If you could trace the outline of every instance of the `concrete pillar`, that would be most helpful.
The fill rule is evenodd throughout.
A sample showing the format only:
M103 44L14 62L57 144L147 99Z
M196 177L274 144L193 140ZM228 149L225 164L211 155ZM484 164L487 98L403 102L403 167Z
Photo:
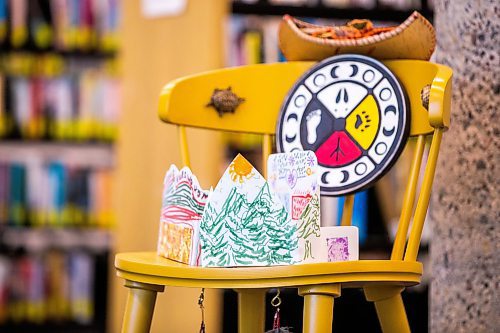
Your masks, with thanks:
M445 134L438 165L431 207L431 214L433 221L433 236L431 248L432 273L430 319L431 330L436 333L483 332L499 332L500 326L499 284L500 272L500 218L499 203L500 181L500 123L497 109L500 104L500 21L499 17L500 3L496 0L467 1L463 0L437 0L435 22L438 44L436 61L450 66L454 69L452 123L450 131Z

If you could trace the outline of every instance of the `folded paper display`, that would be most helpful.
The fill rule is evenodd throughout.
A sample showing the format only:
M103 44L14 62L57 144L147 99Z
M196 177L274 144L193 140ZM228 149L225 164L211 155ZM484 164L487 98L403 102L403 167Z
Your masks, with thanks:
M158 245L157 251L159 255L173 260L192 265L199 265L199 227L201 218L210 192L203 190L200 186L196 177L192 173L190 169L186 167L179 171L175 165L172 165L166 174L164 181L164 186Z
M332 227L321 227L320 246L316 246L321 250L318 255L319 261L324 262L354 261L359 259L359 251L358 228L354 226L334 226Z
M243 156L238 155L228 167L208 200L200 225L201 259L201 266L208 267L257 266L284 265L294 264L298 243L296 235L297 227L292 220L278 197L271 191L268 183L250 163Z
M318 262L320 259L319 254L321 243L319 242L320 236L320 188L318 183L317 160L314 152L310 151L294 151L296 152L275 154L270 155L268 161L268 181L272 190L281 201L289 214L292 221L297 227L298 248L295 254L295 263L307 263Z
M310 151L299 151L291 153L274 154L269 157L268 164L269 182L242 156L238 155L227 168L214 190L206 191L201 188L197 179L188 168L178 170L173 164L165 175L158 247L158 254L169 259L195 266L214 267L258 266L284 265L358 260L358 229L352 226L320 227L320 199L317 175L317 162L315 154Z

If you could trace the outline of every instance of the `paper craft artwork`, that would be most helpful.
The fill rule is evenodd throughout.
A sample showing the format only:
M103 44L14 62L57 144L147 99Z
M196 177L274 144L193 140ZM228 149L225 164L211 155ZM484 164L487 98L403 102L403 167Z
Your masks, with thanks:
M206 206L200 226L201 254L201 266L210 267L253 266L287 265L293 264L298 243L296 235L297 227L290 217L280 200L270 190L269 185L254 167L242 156L238 155L226 170L209 199Z
M190 169L186 167L179 171L175 165L172 165L166 174L164 181L164 186L158 246L158 254L169 259L192 265L199 265L199 227L202 214L210 192L206 191L201 188L196 177L192 173Z
M321 235L320 239L321 249L319 256L322 262L327 262L350 261L359 260L359 251L358 228L354 226L335 226L333 227L321 227Z
M319 259L318 255L320 243L319 241L320 233L320 188L318 183L317 160L314 152L310 151L296 151L289 153L273 154L269 156L268 163L268 177L271 188L280 199L287 211L290 215L293 223L297 226L298 248L296 255L295 261L305 263L317 262Z

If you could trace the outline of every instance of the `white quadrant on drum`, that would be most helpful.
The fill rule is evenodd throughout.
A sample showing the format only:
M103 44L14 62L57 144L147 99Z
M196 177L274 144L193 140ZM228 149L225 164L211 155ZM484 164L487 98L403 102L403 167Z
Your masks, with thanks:
M312 94L304 85L300 85L290 99L289 103L284 116L287 126L283 128L283 135L285 139L282 143L284 151L292 151L296 149L302 150L299 133L300 133L300 125L303 114L307 106L310 102L312 98Z
M358 84L350 82L338 82L327 87L318 93L317 97L319 100L335 118L344 118L366 97L368 92L366 88Z

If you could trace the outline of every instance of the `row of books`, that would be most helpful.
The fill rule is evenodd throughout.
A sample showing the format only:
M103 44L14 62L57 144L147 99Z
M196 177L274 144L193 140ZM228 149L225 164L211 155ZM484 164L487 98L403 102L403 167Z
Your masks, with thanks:
M35 159L25 163L15 162L0 162L0 225L28 226L80 226L84 227L95 226L106 228L112 226L114 218L112 211L112 175L109 169L98 169L76 166L58 161L47 162Z
M101 51L108 52L117 50L118 40L117 31L120 9L120 0L0 0L0 44L7 48L16 49L20 48L44 50L53 49L60 51Z
M42 324L46 322L73 322L81 324L87 324L93 321L94 315L94 296L95 260L91 253L78 250L65 252L54 250L43 254L37 253L14 256L0 256L0 324L28 322L36 324Z
M228 66L236 66L260 63L271 63L285 60L279 49L278 39L278 29L281 18L277 17L263 17L251 15L232 15L229 19L227 32L226 55L226 62Z
M116 136L121 97L120 83L116 76L109 72L104 63L91 65L75 60L25 55L17 55L10 59L4 76L0 75L0 138L19 139L36 139L90 141L88 140L109 141L114 140Z
M268 0L264 2L269 5L310 6L316 6L320 4L326 7L339 8L354 8L373 9L377 7L377 6L393 8L401 10L407 10L413 8L420 8L422 1L420 0ZM262 3L262 0L234 0L235 3L253 4Z

